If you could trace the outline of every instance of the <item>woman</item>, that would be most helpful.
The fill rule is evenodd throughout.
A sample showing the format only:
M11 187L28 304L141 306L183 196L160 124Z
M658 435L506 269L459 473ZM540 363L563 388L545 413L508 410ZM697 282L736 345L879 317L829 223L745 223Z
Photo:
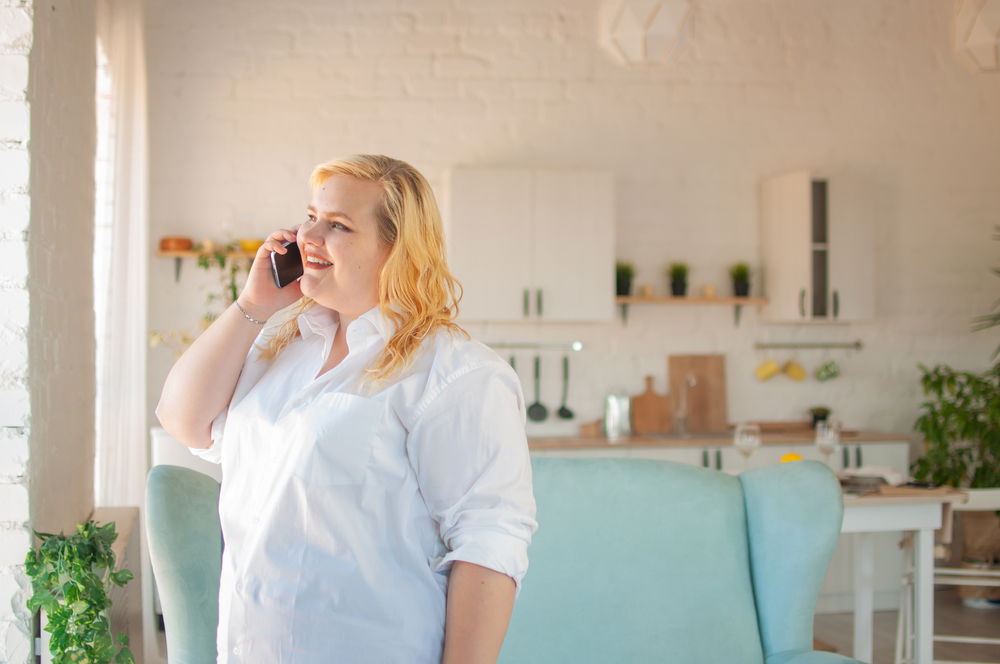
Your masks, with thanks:
M223 465L219 510L225 542L220 593L219 662L462 664L496 661L527 564L526 548L537 525L525 431L525 403L517 375L497 354L455 325L458 285L446 266L439 212L428 182L409 164L382 156L358 155L317 166L310 179L312 198L304 224L272 233L257 252L241 295L188 349L168 374L156 412L164 428L202 457ZM271 277L270 252L286 253L284 241L298 242L305 274L280 290Z

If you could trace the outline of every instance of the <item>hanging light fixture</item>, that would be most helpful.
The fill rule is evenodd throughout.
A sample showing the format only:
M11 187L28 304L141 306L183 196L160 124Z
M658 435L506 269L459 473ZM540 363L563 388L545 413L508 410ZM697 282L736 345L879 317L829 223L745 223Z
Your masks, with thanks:
M1000 71L1000 0L956 0L952 24L952 43L958 57L967 66L976 71Z
M620 0L606 4L603 14L603 43L616 59L623 64L665 63L672 59L689 38L692 13L689 0Z

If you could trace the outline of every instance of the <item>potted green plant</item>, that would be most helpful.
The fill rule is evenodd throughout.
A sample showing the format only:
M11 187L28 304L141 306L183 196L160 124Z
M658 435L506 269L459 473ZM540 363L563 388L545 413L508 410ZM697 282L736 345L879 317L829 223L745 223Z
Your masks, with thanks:
M815 429L820 421L826 421L829 417L831 410L830 408L822 406L818 406L810 408L810 412L812 419L812 428Z
M686 295L687 287L688 265L683 262L671 262L668 268L668 274L670 282L672 296L681 297Z
M920 363L922 392L929 398L920 405L921 412L913 427L923 435L925 442L924 454L912 464L911 470L915 480L960 488L969 492L1000 493L1000 365L998 348L993 352L994 365L983 372L960 371L946 365L938 365L931 369ZM963 566L978 567L988 566L1000 556L1000 512L970 511L960 513L963 529ZM985 602L1000 600L1000 590L959 585L959 594L967 605L978 606ZM1000 325L1000 300L989 314L975 318L973 330L984 330ZM994 239L1000 239L1000 226L994 226ZM1000 275L1000 269L993 269L994 274Z
M220 287L219 292L209 292L206 296L206 311L198 323L199 332L193 334L187 330L174 330L163 332L152 330L149 334L149 343L151 348L164 347L173 349L175 359L179 358L200 332L208 328L220 314L215 305L220 302L225 310L238 296L238 288L237 279L242 271L248 271L252 261L239 256L228 255L242 247L240 241L231 241L220 248L212 241L207 240L195 245L194 250L198 252L197 266L209 272L219 270Z
M627 296L631 294L632 282L634 275L634 267L631 262L619 261L616 264L616 295L621 296Z
M215 269L220 270L220 277L221 293L208 293L206 300L209 310L204 317L202 327L205 328L220 315L211 310L213 303L217 301L223 302L223 308L227 307L239 297L237 278L241 271L248 270L252 260L248 261L240 257L232 257L228 255L240 249L240 244L237 240L228 243L220 249L212 248L212 251L203 251L203 245L199 244L196 248L199 252L197 265L207 271Z
M912 464L911 471L917 481L949 486L972 492L1000 492L1000 362L983 373L960 371L945 365L938 365L931 369L921 364L921 383L928 400L920 404L921 412L913 427L923 435L925 442L924 454ZM963 566L976 567L989 566L1000 554L1000 520L996 512L965 512L961 515L963 527ZM974 606L1000 598L1000 593L995 589L982 589L970 586L959 586L959 594L967 605Z
M45 631L51 634L49 646L55 664L86 661L90 664L134 664L135 659L128 647L128 637L120 632L116 644L112 638L109 615L111 606L109 592L112 586L123 586L134 577L128 569L115 570L116 557L110 545L117 539L114 521L100 526L92 520L76 526L77 532L71 536L34 532L41 545L28 551L25 561L25 571L31 579L33 593L26 603L31 612L41 609L46 615Z
M748 264L744 262L738 262L730 268L729 273L732 281L733 293L735 297L745 297L749 295L750 287L750 269Z

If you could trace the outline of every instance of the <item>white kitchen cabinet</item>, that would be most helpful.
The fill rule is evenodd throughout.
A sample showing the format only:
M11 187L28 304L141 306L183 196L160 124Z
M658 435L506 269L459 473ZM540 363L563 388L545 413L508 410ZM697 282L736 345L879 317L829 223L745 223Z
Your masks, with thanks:
M762 320L774 322L847 322L871 320L875 315L873 205L865 180L848 173L839 173L824 178L806 169L764 179L760 189L760 246L763 292L768 301L761 311Z
M464 288L459 320L488 321L607 322L614 316L614 218L613 181L610 172L456 167L445 173L445 204L443 212L449 265Z

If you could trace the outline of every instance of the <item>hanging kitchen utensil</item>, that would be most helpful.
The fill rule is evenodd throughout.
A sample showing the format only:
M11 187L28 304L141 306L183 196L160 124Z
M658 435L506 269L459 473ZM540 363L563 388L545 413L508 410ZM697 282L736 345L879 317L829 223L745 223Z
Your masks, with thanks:
M574 415L573 411L567 408L566 404L568 393L569 369L569 356L563 356L563 381L561 405L557 412L558 416L563 419L572 419Z
M534 421L541 421L545 420L548 414L547 408L540 402L540 356L536 355L534 359L534 381L535 401L529 407L527 411L528 418Z

